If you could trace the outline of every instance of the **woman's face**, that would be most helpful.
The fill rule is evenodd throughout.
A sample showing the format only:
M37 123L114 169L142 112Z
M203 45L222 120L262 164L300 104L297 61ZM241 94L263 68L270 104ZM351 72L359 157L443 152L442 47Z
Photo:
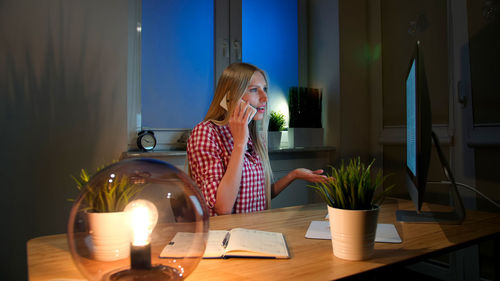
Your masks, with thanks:
M252 106L258 110L253 119L254 120L262 120L265 114L266 106L268 100L267 93L267 83L264 77L260 71L256 71L251 78L244 95L243 95L242 99L247 102Z

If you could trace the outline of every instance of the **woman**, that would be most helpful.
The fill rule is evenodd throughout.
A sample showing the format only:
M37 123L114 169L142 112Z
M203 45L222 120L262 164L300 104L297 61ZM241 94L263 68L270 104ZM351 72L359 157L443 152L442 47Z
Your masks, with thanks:
M188 141L187 150L190 173L204 194L211 215L216 215L251 212L264 210L269 207L271 197L275 197L295 179L301 179L313 182L319 182L324 180L323 170L312 171L302 168L294 170L280 180L272 183L272 173L266 147L267 130L264 129L260 136L257 130L257 122L263 122L266 113L268 97L267 92L268 84L265 72L253 65L245 63L236 63L228 66L221 75L212 102L203 122L199 123L193 130ZM256 112L251 121L252 110ZM225 102L227 110L223 108Z

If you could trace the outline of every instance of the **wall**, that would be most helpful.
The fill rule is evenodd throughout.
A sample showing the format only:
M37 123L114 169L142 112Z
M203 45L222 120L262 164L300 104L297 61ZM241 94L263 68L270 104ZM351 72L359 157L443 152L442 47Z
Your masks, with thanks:
M475 153L476 177L476 186L480 191L499 204L500 200L500 189L499 185L500 181L500 173L498 173L498 161L500 158L500 147L475 147ZM500 212L499 208L484 199L484 198L477 196L477 208L481 210L496 212Z
M360 156L367 161L370 148L370 124L371 119L370 96L368 81L369 78L370 54L368 42L368 1L359 1L339 1L340 51L340 90L341 94L340 101L341 124L340 137L340 147L339 151L342 158Z
M381 18L382 57L383 121L384 130L387 131L391 128L405 130L406 122L405 77L407 73L411 56L414 50L416 41L420 39L423 55L431 105L433 124L442 124L447 127L449 123L449 92L448 61L447 4L445 0L437 1L432 0L424 1L407 1L387 0L380 2ZM383 155L385 172L395 174L389 178L389 183L395 183L397 187L393 194L403 197L407 197L405 166L406 161L405 132L403 132L401 142L393 140L393 143L384 142ZM447 203L447 186L433 186L428 189L427 201ZM428 179L432 181L444 180L443 175L437 155L434 149L431 153L431 164ZM449 143L444 143L443 151L447 151Z
M382 21L382 44L384 103L384 126L406 124L404 87L403 83L408 69L411 56L413 52L416 40L420 40L423 54L428 85L434 124L448 124L448 54L447 17L446 0L406 1L389 0L381 1Z
M0 239L4 244L1 254L0 280L22 280L27 278L25 248L27 240L36 236L65 232L68 214L71 204L65 199L76 196L77 192L70 175L76 175L81 168L92 170L115 159L127 148L126 122L127 118L127 2L119 0L100 1L96 0L66 1L2 0L0 5L0 126L3 132L0 144L3 149L1 161L2 194L0 204L4 219Z
M464 126L469 125L464 142L474 150L472 162L475 167L475 185L482 192L498 203L500 199L500 173L498 173L498 161L500 157L500 115L498 111L500 104L500 84L498 83L500 58L499 52L500 44L500 1L479 1L466 1L467 13L466 19L469 44L465 46L461 46L463 50L468 48L470 63L470 93L465 104L462 108L468 116ZM479 209L499 212L497 208L479 196L476 204ZM480 141L474 140L479 137Z
M301 35L302 40L307 40L307 59L301 58L300 63L302 63L301 68L305 67L308 70L298 70L302 73L301 86L307 86L315 88L321 88L323 96L323 118L322 123L325 130L325 145L334 146L338 147L340 143L340 83L339 78L340 74L339 47L339 39L338 35L339 27L339 22L338 1L320 0L312 0L307 3L307 28L306 35Z
M315 0L308 2L308 26L307 33L308 43L307 72L307 82L309 86L323 89L323 125L325 129L325 144L336 147L337 157L346 158L358 156L368 160L370 148L371 108L370 93L368 85L370 60L367 55L368 41L368 2L363 0L357 1L339 1Z

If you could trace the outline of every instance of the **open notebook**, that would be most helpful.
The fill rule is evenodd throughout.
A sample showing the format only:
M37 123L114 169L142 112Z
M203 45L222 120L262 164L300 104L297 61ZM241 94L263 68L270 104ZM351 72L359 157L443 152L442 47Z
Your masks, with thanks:
M241 228L236 228L228 231L224 230L213 230L209 231L206 247L203 258L217 258L240 257L269 258L290 258L288 249L283 233L271 232ZM189 235L183 232L178 232L170 242L163 250L160 255L160 258L169 258L182 256Z

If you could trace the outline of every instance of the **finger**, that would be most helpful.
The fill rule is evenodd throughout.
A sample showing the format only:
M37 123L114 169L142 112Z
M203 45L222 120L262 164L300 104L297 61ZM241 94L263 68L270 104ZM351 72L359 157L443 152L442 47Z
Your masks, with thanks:
M246 117L243 119L248 120L251 113L250 105L249 105L247 101L245 109L245 115L244 117Z
M328 180L328 178L327 177L322 175L323 176L320 176L316 178L315 177L315 182L327 182Z
M247 107L248 103L242 100L239 104L240 112L239 116L241 119L246 116L247 110L248 112Z
M234 109L232 112L232 117L234 117L238 116L239 112L239 103Z
M312 176L313 177L317 179L327 179L328 177L326 175L314 173Z
M238 116L240 117L244 112L244 108L241 102L238 104Z

